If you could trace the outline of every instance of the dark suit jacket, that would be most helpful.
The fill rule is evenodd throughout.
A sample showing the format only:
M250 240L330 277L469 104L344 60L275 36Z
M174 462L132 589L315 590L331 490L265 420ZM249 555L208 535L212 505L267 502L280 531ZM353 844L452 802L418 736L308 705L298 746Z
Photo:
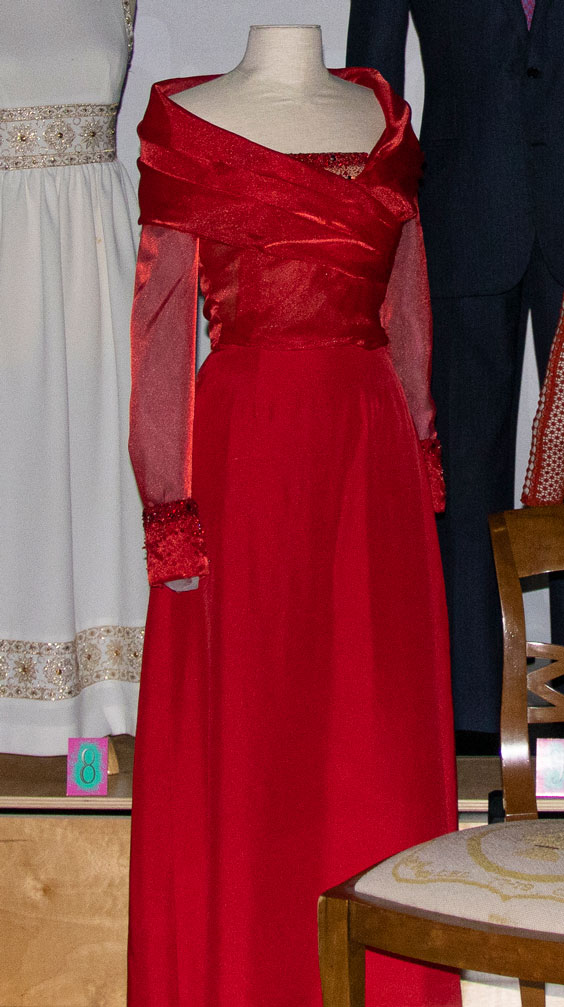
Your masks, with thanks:
M548 266L557 280L564 285L564 0L537 0L530 33L520 0L352 0L347 59L349 65L375 66L399 93L403 88L405 43L409 11L414 19L421 46L426 86L421 141L427 163L420 198L432 293L440 296L500 293L514 286L524 273L536 231Z

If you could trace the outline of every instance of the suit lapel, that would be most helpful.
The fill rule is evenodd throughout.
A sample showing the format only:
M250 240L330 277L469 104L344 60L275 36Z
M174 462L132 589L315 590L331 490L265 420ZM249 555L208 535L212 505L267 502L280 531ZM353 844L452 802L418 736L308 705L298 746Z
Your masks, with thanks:
M538 27L552 3L554 0L536 0L535 9L531 26L531 32L534 32Z

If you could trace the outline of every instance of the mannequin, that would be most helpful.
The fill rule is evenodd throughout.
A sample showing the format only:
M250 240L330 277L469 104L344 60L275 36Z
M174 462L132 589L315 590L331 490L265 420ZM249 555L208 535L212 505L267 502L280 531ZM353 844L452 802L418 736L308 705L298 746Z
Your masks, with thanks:
M402 94L408 17L411 12L420 43L425 79L421 142L427 160L420 192L421 217L427 253L434 328L433 388L447 484L448 506L439 526L449 607L454 708L461 754L498 751L502 653L501 613L486 515L514 506L514 463L518 405L527 314L530 309L539 377L543 379L564 291L564 204L553 195L560 189L564 142L564 125L557 111L564 102L560 41L564 31L564 5L547 0L524 4L521 0L471 0L351 0L347 59L350 66L375 66L397 92ZM550 584L553 641L564 639L562 581Z
M250 29L246 51L240 64L222 77L175 95L174 100L192 112L214 124L261 144L283 152L370 151L380 136L385 124L383 113L370 89L336 78L327 71L323 61L321 29L318 25L278 26L253 25Z
M128 0L98 0L93 4L31 0L25 5L3 4L0 46L0 295L4 368L0 406L2 482L0 488L0 564L4 580L0 609L0 649L3 669L0 702L0 751L38 756L66 754L69 737L134 733L147 598L138 494L127 453L127 411L130 385L129 326L138 233L136 195L115 151L115 123L133 41L133 4Z
M250 29L245 53L242 60L234 69L220 77L172 96L176 102L193 113L220 127L281 152L351 152L371 150L383 132L385 125L384 113L368 88L336 78L327 71L323 59L321 27L317 25L278 26L252 25ZM166 586L176 591L195 590L198 586L198 577L168 582Z
M254 1007L321 1006L314 920L317 898L329 883L382 856L455 827L456 814L446 617L430 482L425 475L426 447L436 448L427 374L430 351L429 305L416 195L422 156L405 106L376 71L325 70L319 27L254 27L241 65L221 78L197 77L157 83L141 126L140 205L143 224L132 325L133 380L130 449L144 506L151 597L145 641L133 791L128 1007ZM371 1007L402 1003L458 1005L458 977L370 955L368 984ZM403 717L391 727L382 640L398 637L397 703ZM194 383L197 286L202 290L212 349ZM429 703L424 723L410 676L414 666ZM198 590L163 591L162 584L199 577ZM152 759L156 735L166 739L162 760Z

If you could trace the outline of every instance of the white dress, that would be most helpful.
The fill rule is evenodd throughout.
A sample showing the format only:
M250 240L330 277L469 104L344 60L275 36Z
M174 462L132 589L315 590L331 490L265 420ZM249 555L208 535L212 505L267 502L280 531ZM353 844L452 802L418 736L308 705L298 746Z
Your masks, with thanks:
M115 119L132 41L132 22L127 0L0 0L0 633L0 751L33 754L65 753L68 737L134 732L147 593L140 504L127 453L129 381L129 328L137 234L137 205L130 181L115 156Z

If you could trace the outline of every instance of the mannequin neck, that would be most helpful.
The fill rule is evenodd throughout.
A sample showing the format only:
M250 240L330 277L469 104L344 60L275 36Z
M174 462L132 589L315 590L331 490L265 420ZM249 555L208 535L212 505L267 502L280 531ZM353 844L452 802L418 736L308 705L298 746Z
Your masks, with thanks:
M174 95L174 100L203 119L266 147L283 152L342 151L370 151L385 125L383 112L371 88L363 87L331 74L324 65L320 27L307 26L251 26L245 56L234 70Z
M309 92L327 82L329 75L323 61L321 27L308 25L288 26L269 26L255 25L250 28L247 46L243 59L232 73L237 75L241 74L252 80L253 84L263 81L271 86L278 85L286 90L305 91Z

